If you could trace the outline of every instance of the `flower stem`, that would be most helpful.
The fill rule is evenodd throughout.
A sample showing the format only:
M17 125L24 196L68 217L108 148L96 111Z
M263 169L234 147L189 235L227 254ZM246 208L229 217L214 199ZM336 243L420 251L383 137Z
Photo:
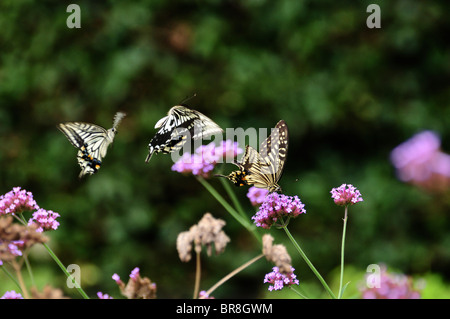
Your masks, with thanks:
M208 295L209 295L216 289L225 282L232 277L255 262L260 259L264 256L264 254L260 254L249 261L240 266L234 270L224 277L213 286L205 293Z
M235 192L231 189L230 183L226 180L224 179L220 179L220 181L225 189L227 193L230 197L237 211L243 218L247 218L247 217L239 201L236 196Z
M287 235L289 239L290 239L294 246L310 268L322 284L325 289L328 293L333 299L336 299L336 297L327 284L323 278L310 261L305 254L291 234L288 229L287 226L283 226L283 228Z
M217 191L203 178L199 176L196 176L197 180L201 183L226 210L242 225L250 232L254 235L259 242L261 242L261 239L256 232L256 227L253 226L235 210Z
M0 266L0 267L7 276L15 283L18 288L22 291L22 288L19 283L13 276L6 268L5 265L4 265Z
M45 243L43 243L43 245L46 249L50 255L58 265L68 278L72 278L72 277L62 263L49 246ZM76 280L73 280L73 285L74 283L75 287L82 296L85 299L89 299L89 298L82 288L81 288Z
M346 228L348 216L347 214L348 210L348 206L345 206L345 215L343 221L343 232L342 236L341 255L341 264L340 279L340 283L338 297L340 300L342 297L343 292L342 290L343 284L344 264L344 252L345 246Z
M19 285L23 294L23 296L25 299L29 299L29 295L22 277L20 266L13 260L12 264L14 269L15 270Z
M196 252L196 272L195 283L194 288L193 299L197 299L199 294L200 281L201 273L201 263L200 252Z

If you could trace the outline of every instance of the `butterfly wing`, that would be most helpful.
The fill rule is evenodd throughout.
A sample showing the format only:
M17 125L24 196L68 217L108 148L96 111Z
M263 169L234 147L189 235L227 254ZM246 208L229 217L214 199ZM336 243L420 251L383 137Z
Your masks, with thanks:
M148 163L153 153L170 153L179 149L182 147L189 137L195 139L205 138L214 134L222 133L223 131L216 123L198 111L193 110L181 105L171 107L167 116L161 119L156 123L155 128L159 128L159 130L152 139L149 144L149 153L145 161Z
M95 174L100 167L102 159L106 156L108 146L112 143L119 123L125 115L125 113L117 112L114 118L113 128L107 130L100 126L94 124L81 122L72 122L62 123L58 125L58 129L64 134L74 147L75 147L79 150L77 156L78 162L82 170L79 177L81 177L87 174Z
M288 129L285 121L281 120L277 124L267 139L261 144L259 153L248 145L243 159L245 159L241 165L247 170L248 174L245 179L249 185L254 185L255 187L268 189L271 192L281 190L278 184L283 172L284 165L286 161L288 145Z

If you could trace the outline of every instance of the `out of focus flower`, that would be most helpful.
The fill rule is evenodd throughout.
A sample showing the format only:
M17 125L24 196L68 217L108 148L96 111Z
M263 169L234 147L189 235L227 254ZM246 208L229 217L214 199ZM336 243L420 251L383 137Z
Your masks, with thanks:
M99 299L114 299L113 297L107 294L103 294L102 292L97 292L97 295Z
M201 176L206 178L209 177L216 164L222 162L225 157L228 161L231 156L233 158L243 151L238 147L237 143L230 140L222 141L219 146L215 146L214 142L207 145L202 145L198 148L196 150L194 154L184 153L180 159L174 163L171 169L176 172L196 175Z
M200 291L199 294L199 299L215 299L214 297L209 295L210 294L205 293L207 292L203 290L204 291Z
M0 215L11 214L16 214L20 213L24 211L33 211L39 209L39 207L36 202L33 198L33 193L23 190L19 187L14 187L11 191L3 195L0 195Z
M225 224L223 220L214 218L210 213L206 213L199 222L198 224L194 225L187 231L180 233L177 238L177 248L181 262L188 262L191 258L192 243L194 243L196 253L200 253L203 245L205 246L209 257L212 253L212 245L214 244L216 254L222 253L230 240L229 238L222 229Z
M343 206L352 205L357 203L363 201L360 191L357 188L350 184L342 184L340 187L334 188L329 192L333 195L330 197L332 197L336 205Z
M264 201L261 205L258 212L252 217L256 226L268 229L280 219L285 218L283 217L292 218L296 217L299 215L306 212L304 205L297 196L289 196L281 194L274 192L265 197Z
M129 299L155 299L156 297L157 286L149 278L140 276L139 269L138 267L135 267L130 274L130 278L126 285L121 281L120 277L116 274L111 277L115 280L119 287L123 296L127 297Z
M362 297L364 299L419 299L421 296L419 288L415 287L412 278L403 274L388 273L385 266L382 266L379 274L366 275L366 286L361 289Z
M262 251L267 260L274 263L278 269L280 273L287 275L293 271L291 271L292 267L291 264L292 260L285 246L281 244L273 245L274 238L270 234L265 234L262 238L263 248L262 246Z
M42 290L43 291L37 291L39 290L35 287L30 287L31 298L34 299L69 299L69 297L65 296L64 295L62 290L58 288L54 288L50 285L46 284Z
M280 290L287 286L287 287L295 284L299 286L299 281L294 273L295 268L291 267L291 272L288 274L284 274L279 271L278 267L273 267L272 269L273 271L265 275L264 282L264 283L268 283L270 284L268 290L271 291L276 290Z
M415 135L408 140L394 148L391 153L391 161L396 169L397 176L401 181L410 183L431 190L446 190L450 185L450 155L443 153L440 149L440 139L438 135L431 131L424 131Z
M24 299L20 293L16 293L13 289L12 291L7 291L0 299Z
M253 186L248 189L248 191L247 196L253 206L258 206L263 203L265 198L268 194L269 192L267 189L259 188Z
M41 233L37 232L37 225L25 226L17 223L13 223L13 217L10 215L5 217L4 216L0 218L0 261L12 261L16 257L22 255L22 252L37 243L43 243L47 241L47 238Z
M59 214L50 210L38 209L37 211L33 213L32 218L29 220L28 225L30 225L34 224L38 225L37 232L42 232L45 230L56 230L58 227L60 222L56 221L56 218L61 216Z

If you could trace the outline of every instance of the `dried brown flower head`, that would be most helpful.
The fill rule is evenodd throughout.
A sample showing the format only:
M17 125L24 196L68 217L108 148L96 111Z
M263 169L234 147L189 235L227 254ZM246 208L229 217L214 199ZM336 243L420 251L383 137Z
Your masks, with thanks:
M129 280L126 286L122 281L118 281L118 284L121 291L122 295L130 299L156 299L156 294L157 288L156 284L151 282L151 280L147 277L141 277L139 272L139 268L135 268L132 272Z
M189 230L179 234L177 240L177 248L180 259L184 262L191 260L192 243L194 243L196 252L201 253L201 247L205 245L209 257L212 253L212 244L214 244L216 254L222 253L230 240L229 238L222 229L226 222L220 219L215 219L210 213L206 213L199 222L198 224L192 226Z
M58 288L54 288L49 285L45 285L42 291L43 292L39 292L36 287L32 287L30 290L32 299L71 299L68 297L63 295L63 291L62 290Z
M262 237L263 245L263 253L268 261L273 262L279 269L280 273L285 274L289 274L292 272L291 267L292 260L285 246L280 244L273 245L274 238L270 235L267 234Z
M12 253L8 246L11 243L20 243L20 250L24 251L32 246L37 243L45 243L48 239L44 234L35 231L38 227L37 225L33 224L29 226L22 225L17 223L13 223L13 217L9 215L5 217L0 218L0 260L6 261L10 261L14 259L17 255L17 254Z

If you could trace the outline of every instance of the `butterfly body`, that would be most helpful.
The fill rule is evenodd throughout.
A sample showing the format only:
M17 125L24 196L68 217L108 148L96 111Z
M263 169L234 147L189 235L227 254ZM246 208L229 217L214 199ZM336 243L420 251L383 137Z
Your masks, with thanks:
M82 122L75 122L59 123L58 128L66 136L73 146L78 149L77 158L78 163L82 169L79 175L80 178L87 174L95 174L101 166L102 160L106 155L108 147L112 143L117 132L117 127L119 123L125 115L125 113L119 112L115 114L113 127L108 130L100 126L94 124Z
M155 128L159 129L158 131L149 143L149 153L146 158L145 162L149 162L154 153L163 153L167 154L175 151L181 148L188 139L188 138L197 139L205 138L209 136L223 132L223 130L214 122L200 112L190 109L183 105L178 105L173 107L169 110L168 115L161 119L156 123Z
M286 122L281 119L277 124L269 137L261 144L259 153L252 147L247 145L243 156L240 163L233 163L239 168L228 175L215 175L220 177L224 177L228 179L237 186L252 185L259 188L264 188L270 192L280 192L281 188L278 184L283 172L284 165L286 160L288 145L288 130Z

